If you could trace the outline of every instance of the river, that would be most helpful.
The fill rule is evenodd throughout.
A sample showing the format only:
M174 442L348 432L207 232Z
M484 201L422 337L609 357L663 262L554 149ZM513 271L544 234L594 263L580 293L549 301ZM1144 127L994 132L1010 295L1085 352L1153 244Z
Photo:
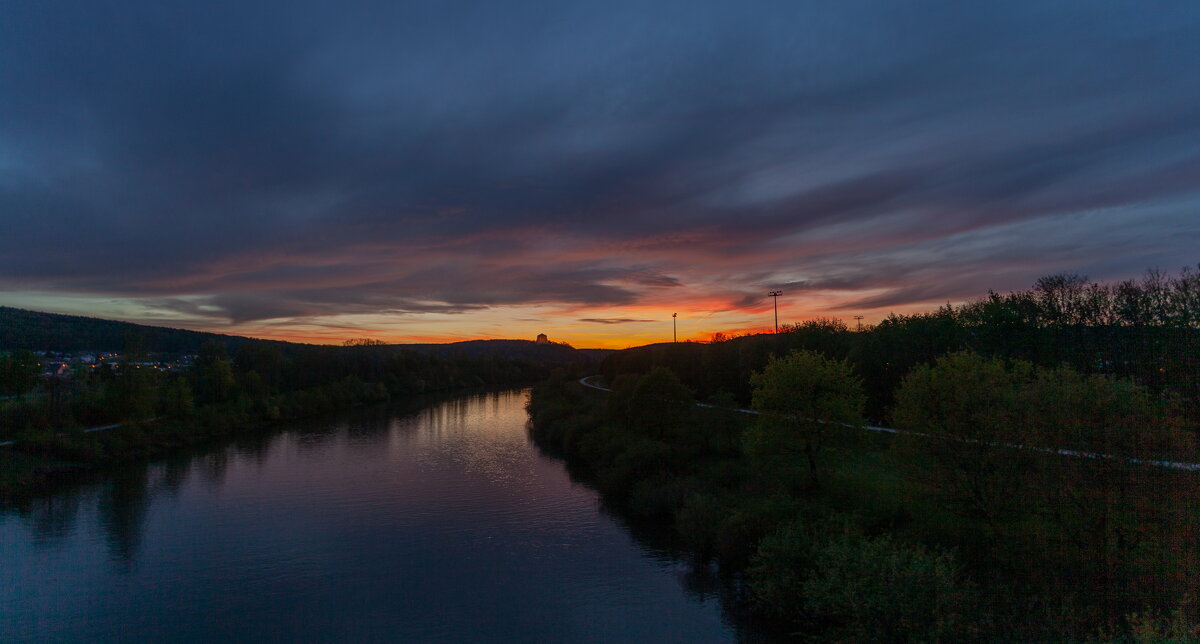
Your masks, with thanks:
M155 462L121 467L97 479L0 513L0 642L307 641L336 642L694 642L738 640L739 635L723 616L715 593L696 590L687 566L665 552L641 543L603 509L595 492L571 480L561 461L540 453L527 436L526 390L464 396L419 407L358 409L330 419L295 424L280 431Z

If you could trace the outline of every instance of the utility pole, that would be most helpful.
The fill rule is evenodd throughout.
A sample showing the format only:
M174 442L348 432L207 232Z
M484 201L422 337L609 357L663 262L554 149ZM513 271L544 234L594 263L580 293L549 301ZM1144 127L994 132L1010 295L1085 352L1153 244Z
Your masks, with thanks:
M864 316L860 315L855 315L854 318L857 322L857 331L860 332L862 331L862 325L861 320L862 320Z
M677 328L676 323L677 313L672 313L673 325L673 342L677 343Z
M782 291L777 290L775 291L771 291L767 294L774 299L775 332L777 335L779 330L778 317L778 297L782 295Z

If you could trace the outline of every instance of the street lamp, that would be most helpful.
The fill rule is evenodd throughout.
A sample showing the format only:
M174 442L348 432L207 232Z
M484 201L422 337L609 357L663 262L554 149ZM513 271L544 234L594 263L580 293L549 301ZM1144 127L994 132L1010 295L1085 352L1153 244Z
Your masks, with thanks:
M676 323L677 313L672 313L673 325L673 342L677 343L677 328Z
M782 295L782 291L771 291L767 294L774 299L775 325L775 333L777 334L779 330L778 319L778 297Z

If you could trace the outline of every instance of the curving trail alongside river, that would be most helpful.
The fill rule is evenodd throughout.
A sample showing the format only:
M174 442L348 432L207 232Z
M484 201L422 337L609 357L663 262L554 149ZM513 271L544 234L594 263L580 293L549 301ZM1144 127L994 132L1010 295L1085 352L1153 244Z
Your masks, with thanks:
M1027 445L987 443L990 445L1012 449L1018 449L1077 458L1096 459L1113 459L1118 457L1112 455L1065 448L1047 448ZM1129 463L1172 469L1192 471L1200 471L1200 463L1196 463L1146 459L1127 459ZM869 425L854 425L842 424L846 427L867 431L928 437L926 433ZM695 406L756 415L761 415L758 411L742 408L729 408L696 402ZM578 382L586 387L606 392L613 392L609 389L590 381L598 375L580 378Z

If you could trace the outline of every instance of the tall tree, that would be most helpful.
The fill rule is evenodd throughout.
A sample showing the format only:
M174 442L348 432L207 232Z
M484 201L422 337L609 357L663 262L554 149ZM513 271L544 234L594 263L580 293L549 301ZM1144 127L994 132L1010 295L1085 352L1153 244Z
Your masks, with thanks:
M35 354L26 350L21 350L8 354L0 354L0 394L13 395L26 393L36 388L42 368L41 362Z
M846 431L845 425L861 425L866 398L860 381L846 361L831 360L816 352L801 350L780 358L772 358L765 368L751 377L753 408L763 414L759 422L747 432L745 442L747 453L766 468L787 477L797 466L797 458L802 457L807 465L808 483L812 488L820 488L819 457L831 434Z
M946 356L929 365L918 366L905 377L896 394L895 421L900 428L915 433L898 436L899 451L918 454L923 458L902 460L921 464L911 473L933 487L953 509L973 518L981 519L994 528L1009 518L1015 510L1027 454L1005 446L1025 443L1028 437L1019 418L1020 386L1032 376L1033 368L1029 363L989 359L967 352L957 352Z
M202 346L194 362L192 371L196 384L195 389L198 401L202 404L226 402L233 397L236 381L224 345L211 340Z

